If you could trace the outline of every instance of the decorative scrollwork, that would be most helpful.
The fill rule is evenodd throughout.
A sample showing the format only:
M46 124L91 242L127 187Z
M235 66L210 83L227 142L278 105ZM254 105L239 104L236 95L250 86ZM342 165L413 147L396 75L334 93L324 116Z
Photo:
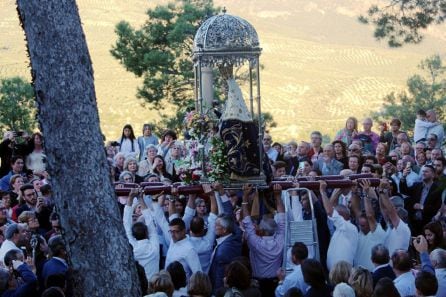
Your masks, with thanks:
M249 61L251 66L255 65L260 54L261 50L259 46L259 41L257 33L253 26L245 20L239 17L224 13L212 17L207 20L201 25L196 34L194 40L194 58L195 62L200 61L202 66L215 66L238 65L242 64L246 61Z

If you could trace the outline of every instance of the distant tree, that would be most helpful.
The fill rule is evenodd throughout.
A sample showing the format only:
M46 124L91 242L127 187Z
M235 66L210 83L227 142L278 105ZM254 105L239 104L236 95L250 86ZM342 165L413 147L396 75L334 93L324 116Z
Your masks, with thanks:
M379 40L383 39L387 40L389 46L394 47L399 47L404 44L421 42L423 38L423 30L433 24L439 24L444 22L446 15L446 0L388 0L389 4L385 6L379 7L376 5L371 6L368 11L367 16L360 16L359 19L362 23L371 23L375 26L374 37Z
M219 8L214 7L213 0L177 0L166 5L159 5L147 11L148 19L140 29L135 29L127 21L122 21L116 25L115 31L117 35L117 42L112 46L111 54L122 63L127 70L143 78L143 84L137 90L136 96L144 101L142 105L160 112L160 120L156 124L158 132L167 128L181 133L183 121L187 109L194 105L194 78L192 58L193 40L196 32L201 24L208 18L219 12ZM214 69L214 97L217 99L224 96L227 91L226 83L219 74L217 69ZM248 80L249 74L246 68L236 67L234 73L236 79L240 80L242 84ZM271 114L265 113L265 119L270 127L276 126Z
M0 129L16 131L22 130L27 131L32 131L36 126L36 121L35 117L36 111L34 97L34 91L32 85L22 78L18 77L12 77L10 78L5 78L0 80Z
M433 109L437 112L439 121L445 122L446 116L445 110L446 98L446 78L445 74L446 68L442 63L441 59L437 54L424 60L420 63L419 68L425 73L411 76L407 81L407 90L398 94L392 93L386 96L384 100L384 106L381 112L377 112L373 115L375 119L382 119L387 120L395 117L400 119L402 123L402 129L408 131L412 132L414 125L417 110L422 109L424 110Z
M176 2L165 5L159 5L147 11L148 21L139 29L134 29L128 22L122 21L116 25L117 40L110 53L123 64L128 71L132 72L139 77L143 77L143 85L137 89L137 97L143 99L148 103L150 108L161 110L172 107L180 110L190 105L193 98L194 78L192 58L191 60L194 34L205 19L219 12L214 6L212 0L176 0Z
M273 115L269 112L262 112L262 121L265 128L265 131L269 131L272 127L273 128L277 127L277 123L274 120Z

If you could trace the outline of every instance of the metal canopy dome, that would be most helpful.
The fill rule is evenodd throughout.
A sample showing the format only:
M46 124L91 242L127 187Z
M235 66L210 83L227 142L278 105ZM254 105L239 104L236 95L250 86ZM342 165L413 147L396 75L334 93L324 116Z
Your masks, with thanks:
M257 32L251 24L245 20L239 17L227 14L225 9L223 13L209 18L202 24L195 35L193 49L193 55L194 63L201 59L201 66L217 66L238 65L242 64L246 61L249 61L252 67L257 63L261 50L259 43Z

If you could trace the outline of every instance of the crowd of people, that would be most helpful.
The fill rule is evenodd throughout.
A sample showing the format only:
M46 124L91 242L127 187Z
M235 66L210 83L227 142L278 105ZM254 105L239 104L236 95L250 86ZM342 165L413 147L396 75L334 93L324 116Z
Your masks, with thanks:
M132 248L143 294L154 296L319 296L355 296L359 297L400 296L433 296L446 297L446 214L444 180L446 162L442 148L444 133L442 124L437 121L435 110L418 112L413 137L401 130L401 120L393 119L389 124L379 123L379 133L372 132L373 122L370 118L363 119L361 131L356 118L350 117L331 143L322 145L322 133L313 131L308 141L273 142L271 134L265 133L261 140L271 178L292 180L299 189L298 176L313 180L318 176L367 174L381 180L376 188L365 178L346 188L329 188L325 179L319 179L319 188L309 192L298 190L287 191L277 184L269 190L258 190L255 185L246 184L240 189L225 190L221 183L202 183L202 194L181 195L174 186L170 194L160 193L145 196L142 187L131 187L129 195L116 196L126 234ZM42 143L44 138L38 132L29 137L26 133L7 132L0 146L1 174L0 230L3 236L0 251L0 263L6 268L0 271L0 296L70 296L72 289L69 280L70 269L57 215L54 210ZM184 141L178 140L175 131L167 130L158 138L152 132L153 126L144 124L141 137L136 137L131 125L125 125L120 139L106 143L105 150L110 166L110 175L117 188L144 182L161 183L170 185L185 179L177 166L189 153ZM317 245L301 242L286 242L287 222L316 220Z

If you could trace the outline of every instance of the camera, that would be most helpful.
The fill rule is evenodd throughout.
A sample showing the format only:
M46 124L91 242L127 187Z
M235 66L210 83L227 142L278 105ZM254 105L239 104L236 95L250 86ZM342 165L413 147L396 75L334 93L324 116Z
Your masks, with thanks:
M110 143L111 146L116 147L116 146L120 146L120 143L116 142L118 141L114 141Z

